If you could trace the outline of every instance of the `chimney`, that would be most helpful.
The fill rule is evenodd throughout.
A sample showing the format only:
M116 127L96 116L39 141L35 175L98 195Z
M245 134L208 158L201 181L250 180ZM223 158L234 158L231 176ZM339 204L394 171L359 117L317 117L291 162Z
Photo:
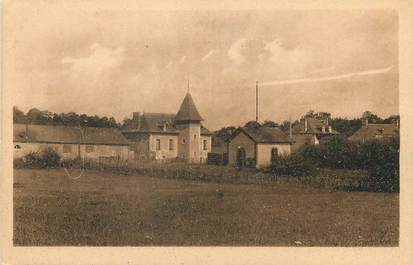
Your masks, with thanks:
M306 118L304 118L304 131L307 132L308 130L308 123Z
M363 127L367 127L368 125L368 118L366 117L367 118L362 118L362 125Z
M133 112L132 124L132 128L136 129L140 129L141 127L141 117L140 112Z

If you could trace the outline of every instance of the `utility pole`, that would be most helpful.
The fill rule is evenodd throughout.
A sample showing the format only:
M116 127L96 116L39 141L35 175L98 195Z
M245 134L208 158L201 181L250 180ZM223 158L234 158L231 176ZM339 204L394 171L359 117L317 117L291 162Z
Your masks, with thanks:
M258 122L258 81L256 81L256 122Z

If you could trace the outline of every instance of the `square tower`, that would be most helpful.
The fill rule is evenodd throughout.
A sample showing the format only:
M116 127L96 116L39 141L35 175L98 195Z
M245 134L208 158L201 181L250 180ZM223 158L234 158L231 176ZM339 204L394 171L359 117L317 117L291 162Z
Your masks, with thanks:
M195 104L190 93L187 93L174 120L176 128L179 130L178 143L178 157L185 159L188 163L200 163L201 129L201 121L203 120L196 108Z

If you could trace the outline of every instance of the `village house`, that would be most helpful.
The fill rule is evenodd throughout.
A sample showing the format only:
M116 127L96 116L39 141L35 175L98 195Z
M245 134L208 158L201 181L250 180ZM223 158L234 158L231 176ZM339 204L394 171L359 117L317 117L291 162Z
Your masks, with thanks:
M128 128L122 130L123 135L131 142L131 149L135 152L137 159L150 159L161 160L174 159L178 158L191 163L206 163L209 151L211 153L211 139L212 133L201 124L203 120L197 109L190 93L187 93L181 105L177 114L153 113L141 113L137 112L133 113L132 122Z
M254 127L246 127L238 128L233 134L228 141L227 147L228 159L228 165L233 166L242 167L246 166L259 168L271 164L271 162L279 156L289 155L291 152L291 148L292 142L288 135L287 135L278 128L272 128L264 126L258 126Z
M340 134L333 129L329 121L329 118L322 119L320 118L302 118L299 123L292 127L291 136L294 143L292 146L292 152L296 151L304 145L318 145L320 142L327 141L333 136Z
M14 158L22 158L31 152L40 152L50 148L56 151L62 159L84 158L88 160L98 160L101 158L112 158L121 161L126 161L129 157L129 143L119 130L114 128L78 127L71 126L51 125L18 124L14 124L13 129Z
M351 136L347 139L355 142L363 142L374 139L381 140L385 140L399 137L399 121L395 124L369 124L368 119L364 118L362 121L362 127L358 130Z

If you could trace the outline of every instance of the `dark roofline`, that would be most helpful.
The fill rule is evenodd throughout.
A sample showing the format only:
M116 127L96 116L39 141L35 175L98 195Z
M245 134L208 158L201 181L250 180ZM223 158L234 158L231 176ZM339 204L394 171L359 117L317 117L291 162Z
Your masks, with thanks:
M134 129L130 130L123 130L120 132L125 133L131 133L148 134L179 134L179 131L153 131L145 130Z
M13 140L13 143L36 143L43 144L41 143L48 144L67 144L86 145L97 145L114 146L112 145L121 146L128 146L131 144L129 143L123 143L125 144L119 143L106 143L88 142L69 142L71 141L66 142L62 141L35 141L21 140L23 141L17 140Z
M264 144L281 143L286 143L293 144L295 141L291 139L290 140L282 141L266 141L260 142L255 140L246 130L241 127L238 127L231 136L226 140L224 142L228 143L229 142L234 138L240 133L242 132L254 142L254 143L259 144Z

